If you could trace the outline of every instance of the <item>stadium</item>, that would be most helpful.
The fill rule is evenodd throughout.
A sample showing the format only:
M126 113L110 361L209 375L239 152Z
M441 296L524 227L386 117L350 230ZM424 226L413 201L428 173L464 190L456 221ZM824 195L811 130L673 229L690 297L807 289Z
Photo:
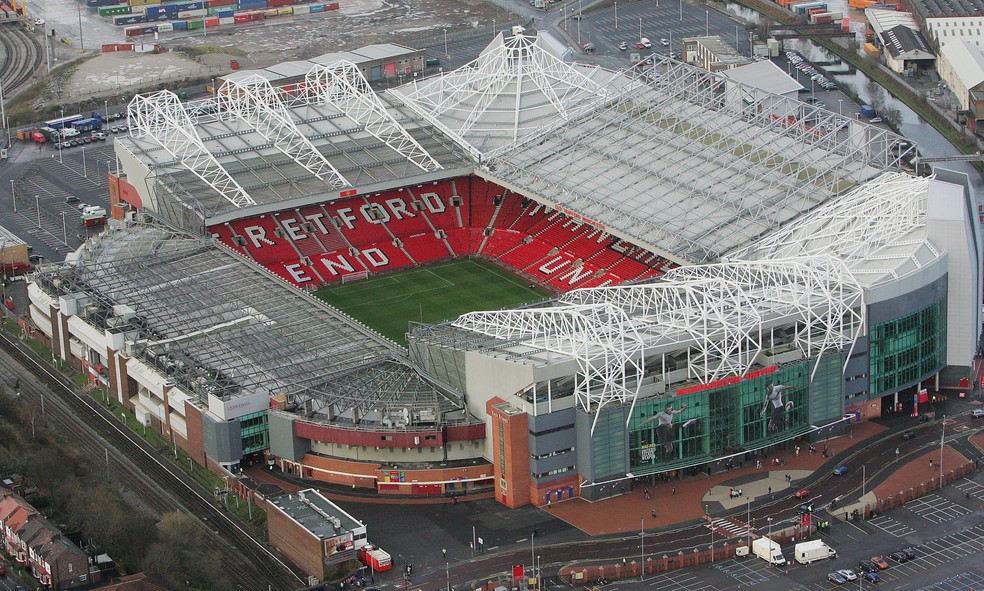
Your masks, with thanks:
M973 193L966 176L942 170L921 178L902 171L916 148L898 135L671 60L623 71L563 62L542 36L499 35L473 63L377 94L350 62L313 66L302 80L276 88L261 74L240 73L222 81L213 99L184 104L168 91L136 97L130 105L131 136L116 141L118 172L109 179L115 225L64 263L41 270L30 287L32 320L61 358L83 366L119 400L198 461L220 471L260 460L306 478L403 494L488 493L512 507L577 497L604 499L637 477L652 474L683 476L730 457L795 440L811 440L883 412L909 412L921 390L964 386L972 376L981 323L981 244ZM428 320L414 296L426 294Z

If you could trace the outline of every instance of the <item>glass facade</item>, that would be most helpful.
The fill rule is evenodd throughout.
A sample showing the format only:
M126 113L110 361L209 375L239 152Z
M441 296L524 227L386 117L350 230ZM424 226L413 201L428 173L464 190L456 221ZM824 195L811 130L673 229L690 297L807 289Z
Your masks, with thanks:
M243 455L259 452L269 448L269 439L268 414L266 410L246 415L239 418L242 447L242 451Z
M626 455L624 442L625 434L624 411L617 407L603 409L598 415L594 435L591 439L592 453L594 464L592 472L595 478L616 475L624 474L628 471L625 464Z
M912 385L921 379L943 368L946 361L946 329L947 299L945 295L929 306L909 315L875 325L871 328L869 337L870 379L870 393L874 396L892 393Z
M641 401L637 403L629 424L630 469L633 473L642 474L693 464L725 454L783 439L809 429L809 371L812 364L805 362L776 369L774 373L749 380L739 380L716 389L681 396ZM782 392L782 405L776 409L766 401L768 383L794 387ZM668 404L672 405L671 427L660 426L661 421L656 415L665 411Z

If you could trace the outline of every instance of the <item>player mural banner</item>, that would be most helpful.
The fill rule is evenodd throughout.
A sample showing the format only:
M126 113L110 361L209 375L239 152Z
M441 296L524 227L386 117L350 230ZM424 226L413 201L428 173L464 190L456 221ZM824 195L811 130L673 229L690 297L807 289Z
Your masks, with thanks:
M729 379L671 390L671 396L686 393L686 403L675 397L650 398L637 403L629 422L629 465L634 472L656 470L663 464L678 466L690 460L696 463L718 456L727 455L770 439L778 439L787 434L801 431L808 427L809 364L802 363L781 368L772 366Z

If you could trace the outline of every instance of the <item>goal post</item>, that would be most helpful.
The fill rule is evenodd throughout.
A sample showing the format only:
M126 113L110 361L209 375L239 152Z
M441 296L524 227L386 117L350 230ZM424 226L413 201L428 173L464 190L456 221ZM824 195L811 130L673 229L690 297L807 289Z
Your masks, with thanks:
M357 272L351 273L341 276L341 284L346 284L355 281L366 279L368 278L368 271L365 270Z

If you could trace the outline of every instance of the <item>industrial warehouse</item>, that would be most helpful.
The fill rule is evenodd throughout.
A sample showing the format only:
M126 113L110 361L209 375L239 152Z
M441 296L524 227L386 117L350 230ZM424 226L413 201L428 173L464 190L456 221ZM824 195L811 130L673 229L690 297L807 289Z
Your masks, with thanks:
M30 287L32 319L62 359L86 367L117 399L204 465L228 469L258 458L305 478L409 495L490 490L508 507L615 495L622 480L649 474L685 474L727 457L843 428L847 423L909 408L922 388L956 386L971 376L981 323L980 235L968 180L944 169L922 178L902 171L915 148L898 135L671 60L659 61L647 74L566 63L540 38L517 33L497 37L476 61L456 70L376 94L351 62L313 65L303 79L277 88L261 75L224 79L214 99L184 104L168 91L136 97L130 107L131 134L115 143L120 168L109 183L115 224L63 264L45 267ZM411 323L405 348L309 295L310 289L467 257L486 259L557 294L553 299L517 309L471 312L441 324Z

